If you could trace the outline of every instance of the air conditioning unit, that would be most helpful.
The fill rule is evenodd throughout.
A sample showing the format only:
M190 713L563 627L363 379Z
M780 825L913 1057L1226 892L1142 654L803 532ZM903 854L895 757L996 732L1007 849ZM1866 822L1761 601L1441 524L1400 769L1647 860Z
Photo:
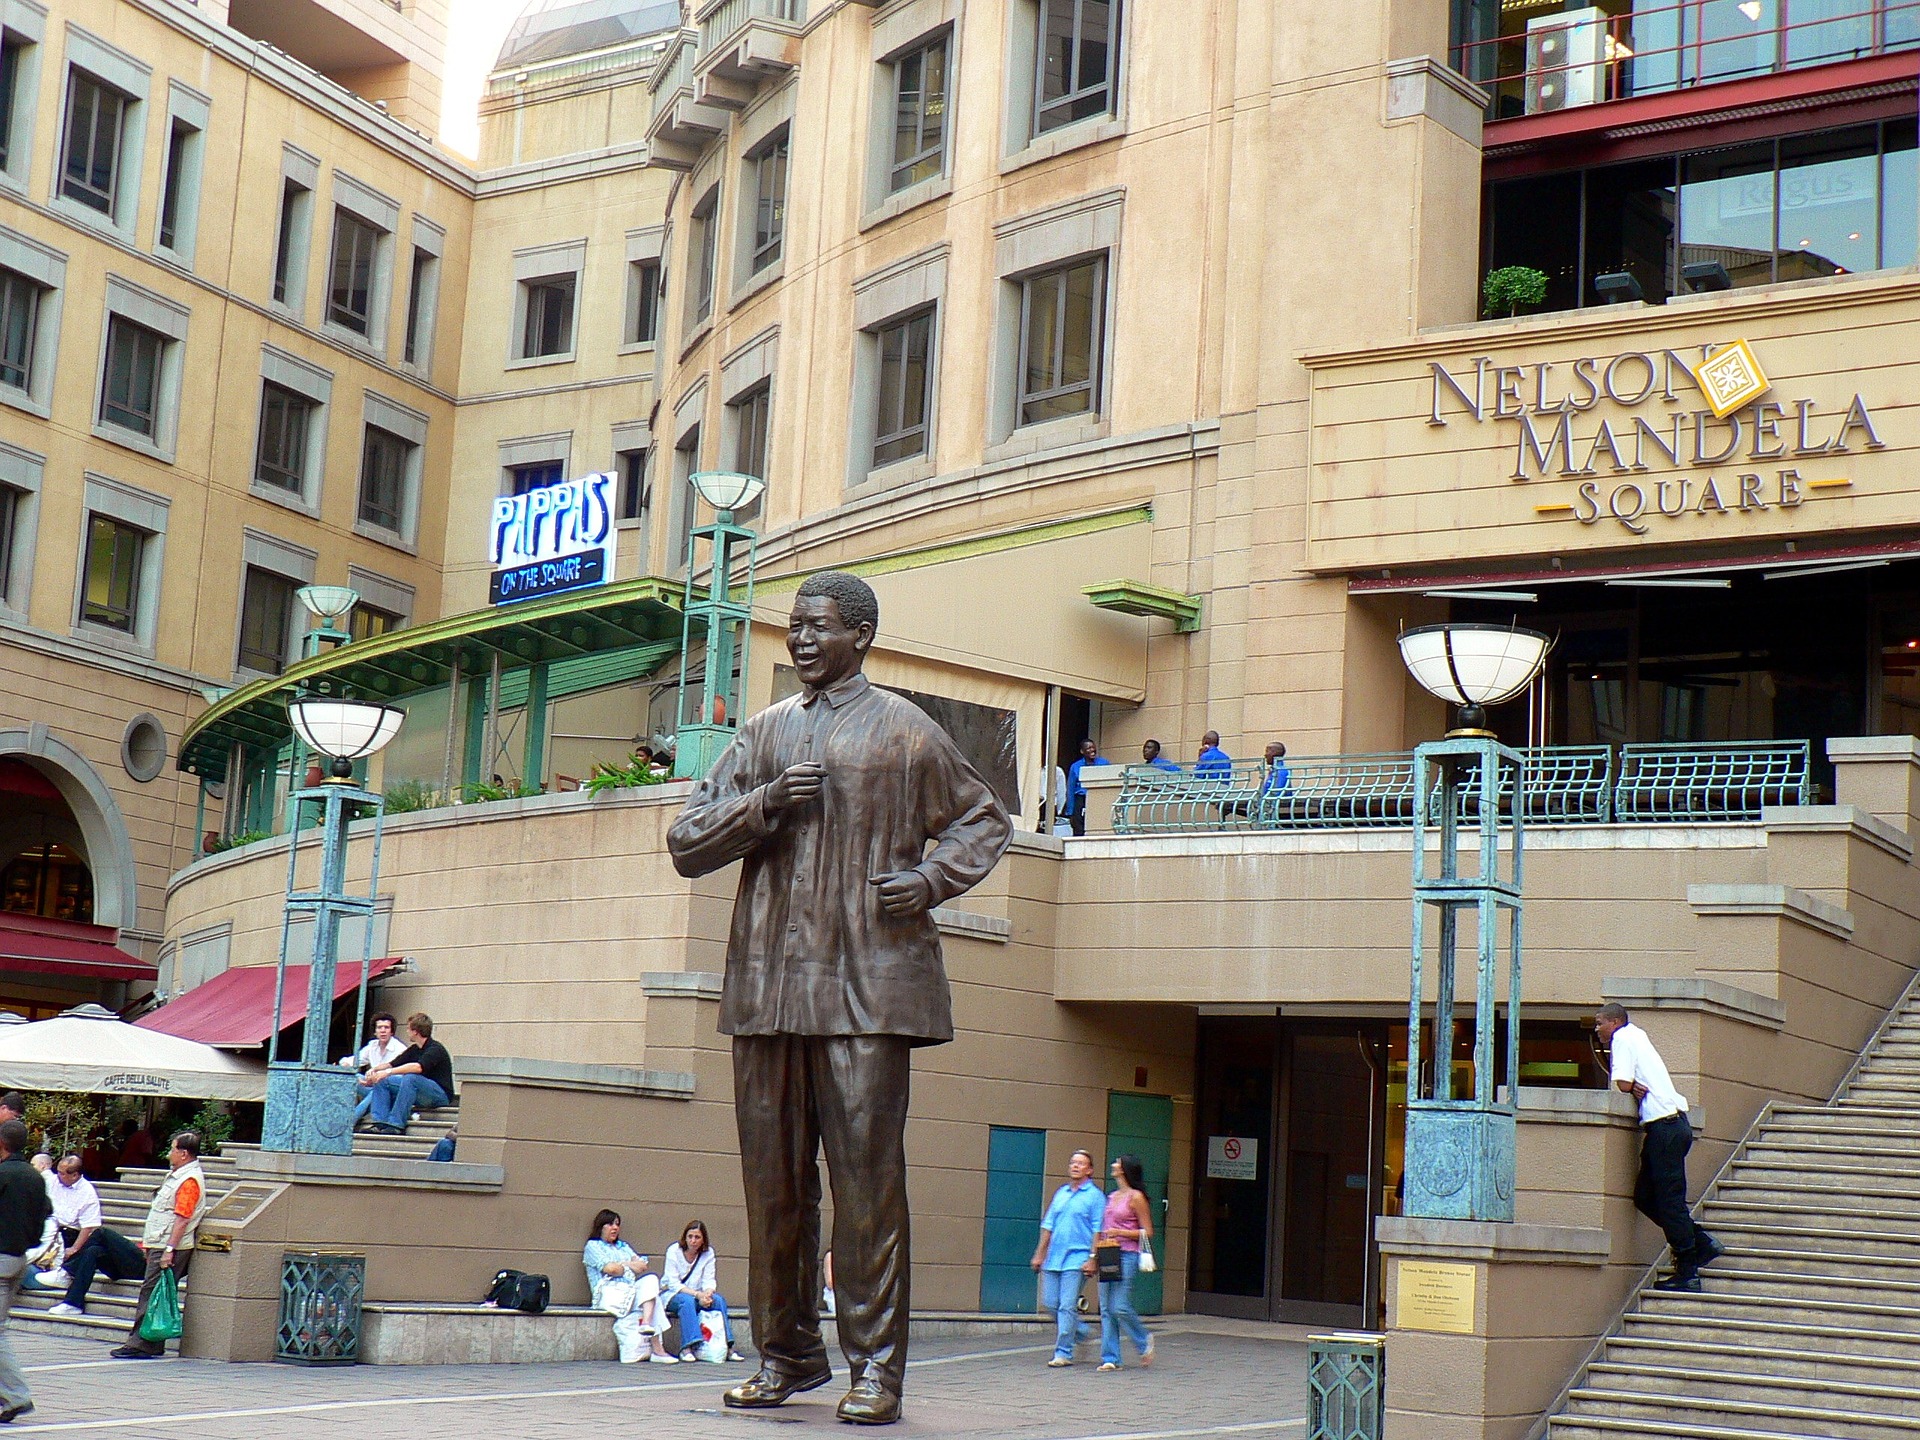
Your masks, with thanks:
M1528 22L1526 45L1525 110L1527 114L1550 112L1593 103L1605 97L1605 69L1608 17L1601 9L1590 7L1536 18Z

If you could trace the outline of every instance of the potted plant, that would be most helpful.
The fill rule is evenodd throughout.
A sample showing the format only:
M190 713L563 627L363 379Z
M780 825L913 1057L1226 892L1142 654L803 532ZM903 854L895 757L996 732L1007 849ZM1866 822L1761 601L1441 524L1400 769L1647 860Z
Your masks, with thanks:
M1517 315L1518 308L1537 306L1545 300L1549 277L1544 272L1529 266L1503 266L1489 271L1483 280L1483 302L1488 317Z

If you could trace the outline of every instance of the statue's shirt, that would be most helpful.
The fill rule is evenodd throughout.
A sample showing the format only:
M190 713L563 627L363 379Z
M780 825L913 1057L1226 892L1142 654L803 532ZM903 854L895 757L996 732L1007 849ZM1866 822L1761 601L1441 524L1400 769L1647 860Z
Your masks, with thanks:
M1011 841L1011 825L1000 802L941 727L917 707L855 675L826 690L806 692L752 716L687 802L667 834L668 847L678 873L692 878L744 860L730 937L719 1029L733 1035L897 1035L923 1045L952 1039L951 1002L935 924L929 913L898 920L885 912L870 878L911 868L927 879L935 906L977 884L989 873ZM787 767L807 761L820 762L827 776L819 799L776 812L766 805L766 789Z

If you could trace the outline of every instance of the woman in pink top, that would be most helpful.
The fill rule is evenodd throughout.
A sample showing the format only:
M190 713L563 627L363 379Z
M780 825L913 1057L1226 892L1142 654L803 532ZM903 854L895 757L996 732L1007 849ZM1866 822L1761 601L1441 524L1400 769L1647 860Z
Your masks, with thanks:
M1116 1240L1121 1251L1122 1277L1116 1281L1102 1280L1099 1285L1102 1343L1100 1372L1120 1370L1122 1330L1132 1342L1144 1367L1152 1364L1154 1344L1132 1303L1131 1288L1138 1271L1142 1242L1150 1243L1153 1232L1149 1200L1142 1188L1143 1173L1140 1159L1130 1154L1116 1157L1109 1168L1116 1188L1108 1195L1099 1240Z

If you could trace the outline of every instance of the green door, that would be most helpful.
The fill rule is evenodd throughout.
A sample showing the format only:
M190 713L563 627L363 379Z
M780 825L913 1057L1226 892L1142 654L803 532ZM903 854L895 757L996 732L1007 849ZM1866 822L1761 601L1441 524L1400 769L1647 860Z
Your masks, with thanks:
M1030 1264L1044 1207L1045 1130L995 1126L990 1127L980 1297L980 1311L1031 1314L1036 1308L1037 1278Z
M1141 1159L1145 1190L1152 1204L1155 1255L1165 1265L1164 1237L1168 1180L1170 1171L1173 1106L1169 1097L1127 1092L1109 1092L1107 1151L1102 1163L1103 1173L1117 1155L1130 1153ZM1138 1275L1132 1293L1135 1308L1143 1315L1160 1313L1163 1307L1163 1277L1159 1270Z

